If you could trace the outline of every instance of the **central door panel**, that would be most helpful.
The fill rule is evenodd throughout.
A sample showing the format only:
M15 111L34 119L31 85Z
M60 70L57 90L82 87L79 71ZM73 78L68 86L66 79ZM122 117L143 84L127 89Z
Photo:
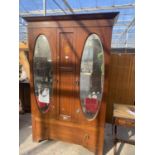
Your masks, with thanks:
M58 36L58 53L59 53L57 57L58 67L58 92L59 114L59 119L62 120L67 121L71 121L73 116L74 102L75 92L74 94L75 86L75 56L74 45L75 41L74 36L75 34L73 30L71 29L67 29L59 30L58 28L57 34L58 32L57 38Z

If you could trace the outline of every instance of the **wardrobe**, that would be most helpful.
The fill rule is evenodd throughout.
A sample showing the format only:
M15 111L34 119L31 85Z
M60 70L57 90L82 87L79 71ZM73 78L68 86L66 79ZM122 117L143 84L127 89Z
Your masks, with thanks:
M110 59L110 55L112 31L113 26L116 20L117 20L118 12L111 12L108 13L82 14L51 16L22 17L28 22L28 38L30 62L30 78L31 100L32 122L32 130L33 140L38 142L44 140L60 140L81 145L98 155L103 155L104 137L105 118L108 89L108 75Z

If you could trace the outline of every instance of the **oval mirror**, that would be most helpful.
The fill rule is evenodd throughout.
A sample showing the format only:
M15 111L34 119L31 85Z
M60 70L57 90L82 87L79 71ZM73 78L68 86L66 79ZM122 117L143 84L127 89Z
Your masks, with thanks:
M37 102L40 111L44 113L48 111L49 103L50 105L50 100L52 93L52 85L53 73L52 60L50 47L47 39L44 35L40 35L37 39L36 41L34 54L33 61L33 65L34 83L34 89Z
M99 37L95 34L91 34L87 39L84 48L81 62L80 75L80 96L82 109L87 119L90 120L94 119L97 115L99 110L102 98L103 91L104 73L104 53L103 49L102 44Z

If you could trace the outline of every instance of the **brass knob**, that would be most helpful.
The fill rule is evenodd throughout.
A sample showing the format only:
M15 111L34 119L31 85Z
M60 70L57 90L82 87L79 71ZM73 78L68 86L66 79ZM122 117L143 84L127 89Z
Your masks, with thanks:
M79 80L76 80L75 83L75 85L79 86L80 84Z
M84 136L83 140L84 144L89 138L89 134L87 132Z
M76 111L76 113L80 113L80 109L79 107Z

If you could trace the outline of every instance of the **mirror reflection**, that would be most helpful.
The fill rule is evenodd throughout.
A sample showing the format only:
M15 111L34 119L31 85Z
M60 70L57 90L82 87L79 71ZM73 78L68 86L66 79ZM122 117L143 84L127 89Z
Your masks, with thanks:
M39 108L41 112L47 112L49 107L50 99L52 92L52 84L53 74L52 61L51 52L47 38L43 35L40 35L37 39L35 47L33 62L34 81L35 94L38 105Z
M80 79L80 97L81 101L82 109L84 113L88 119L94 119L98 112L101 101L102 100L104 75L104 61L103 63L104 58L104 54L102 44L99 37L95 34L91 34L87 39L85 44L81 62Z

